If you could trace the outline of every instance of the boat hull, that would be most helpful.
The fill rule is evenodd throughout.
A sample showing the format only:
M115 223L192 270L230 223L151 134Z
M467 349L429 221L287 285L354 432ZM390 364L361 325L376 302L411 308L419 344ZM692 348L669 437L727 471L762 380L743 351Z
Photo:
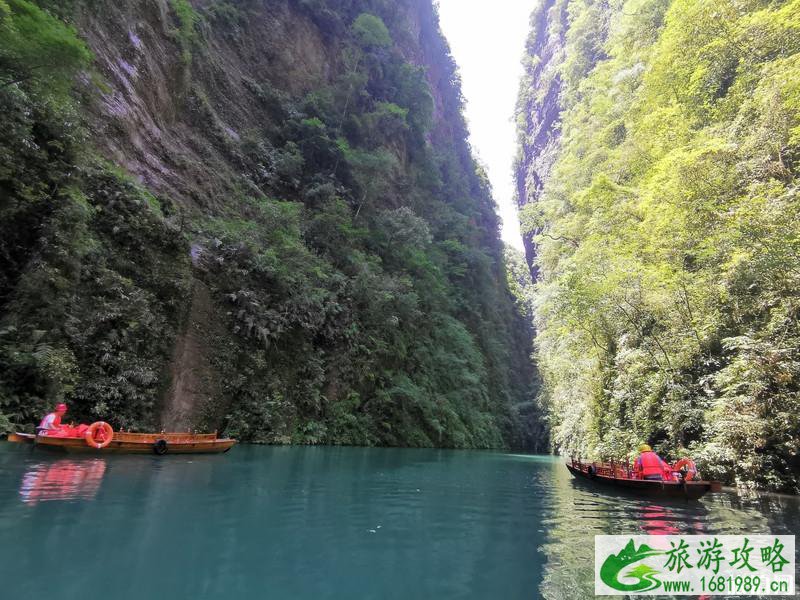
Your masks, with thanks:
M237 443L234 439L218 439L215 434L157 433L139 433L115 432L109 445L101 449L89 447L83 438L62 438L20 433L13 433L8 436L8 442L32 444L39 448L63 452L100 455L111 454L155 454L155 445L158 440L166 440L166 454L222 453L227 451Z
M634 479L615 477L595 471L591 473L589 468L591 465L580 463L573 464L567 463L566 467L575 477L579 479L645 496L697 500L709 492L721 491L721 483L714 481L697 481L675 482Z

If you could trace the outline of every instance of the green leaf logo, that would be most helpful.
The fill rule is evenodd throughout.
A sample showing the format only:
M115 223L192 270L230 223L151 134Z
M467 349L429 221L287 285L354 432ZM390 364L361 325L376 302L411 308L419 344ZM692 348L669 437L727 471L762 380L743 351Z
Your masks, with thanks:
M647 565L641 564L622 574L623 570L647 557L662 554L663 551L653 549L643 544L636 550L632 538L625 547L616 555L611 555L607 557L600 569L600 579L608 586L616 590L628 592L646 592L657 588L662 584L655 576L660 572ZM624 583L619 580L620 574L628 580L633 579L638 580L632 583Z

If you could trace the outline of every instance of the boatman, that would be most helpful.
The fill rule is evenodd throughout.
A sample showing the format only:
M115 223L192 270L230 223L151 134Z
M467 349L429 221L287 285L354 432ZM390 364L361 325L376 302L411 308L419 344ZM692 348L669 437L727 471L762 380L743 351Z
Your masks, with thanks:
M58 403L55 408L55 411L46 415L42 420L36 430L37 435L48 435L52 432L60 430L62 426L61 422L62 418L67 412L67 405L63 403Z
M638 478L648 480L663 480L666 473L671 479L671 467L660 457L655 453L649 445L644 443L639 445L638 450L640 454L637 458L634 465L634 472Z

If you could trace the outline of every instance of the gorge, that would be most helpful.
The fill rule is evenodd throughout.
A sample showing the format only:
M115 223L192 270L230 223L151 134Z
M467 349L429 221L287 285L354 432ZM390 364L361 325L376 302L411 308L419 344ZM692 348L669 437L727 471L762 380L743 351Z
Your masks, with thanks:
M533 3L516 117L520 140L514 176L525 260L503 245L491 185L469 142L458 70L430 0L0 0L0 432L31 428L53 403L67 401L74 420L109 420L122 429L206 429L257 443L520 449L625 461L643 441L671 460L690 454L706 476L755 488L797 493L800 485L800 226L797 192L800 145L800 0L540 0Z

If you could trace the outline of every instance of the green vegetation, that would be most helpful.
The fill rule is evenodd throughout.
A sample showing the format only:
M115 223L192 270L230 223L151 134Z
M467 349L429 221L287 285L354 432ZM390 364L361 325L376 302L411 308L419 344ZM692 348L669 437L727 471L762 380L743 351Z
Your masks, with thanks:
M175 327L173 321L180 305L181 275L169 272L179 266L185 253L179 240L149 205L153 198L102 163L86 160L86 143L75 104L68 95L73 79L89 59L89 52L73 30L29 3L14 0L4 4L2 75L6 82L0 89L0 312L0 429L35 422L54 401L66 399L74 403L76 418L113 416L119 425L154 424L152 409L158 402L161 371Z
M405 8L389 2L307 0L276 16L324 47L329 76L314 81L304 53L288 87L278 85L287 75L271 66L292 51L260 33L267 20L262 4L215 2L205 6L174 0L162 26L154 30L177 55L163 58L170 68L179 57L192 66L179 84L150 79L158 97L136 98L137 112L167 100L179 124L170 131L161 115L146 115L162 127L158 136L192 135L168 146L171 151L192 147L196 154L160 156L183 195L179 199L145 188L103 157L96 132L118 137L116 148L131 149L127 131L136 130L138 144L150 133L122 109L106 130L85 119L111 120L90 97L67 94L89 57L74 31L43 12L41 31L54 26L68 45L84 49L71 66L53 70L61 85L39 94L43 72L0 88L0 186L6 194L0 206L0 428L31 427L51 403L64 399L72 405L71 416L82 420L101 418L123 428L156 428L175 370L183 368L174 354L176 341L191 327L207 360L209 385L195 426L222 430L245 441L469 447L536 446L544 439L533 401L536 386L530 361L530 330L508 290L497 219L489 185L469 153L456 73L431 7L420 7L425 43L443 80L432 91L425 68L409 63L397 39L409 44ZM194 314L192 298L199 285L210 291L209 323ZM124 99L137 84L138 71L126 62ZM154 43L150 37L127 48L133 62ZM127 31L113 10L99 27ZM444 116L434 123L434 94Z
M11 2L11 17L4 22L4 33L21 48L8 44L2 65L7 84L0 89L0 303L0 430L35 422L55 401L70 400L76 418L112 418L121 426L155 425L154 407L159 404L161 374L178 321L186 262L184 244L165 221L157 200L104 163L88 157L84 131L78 126L78 111L68 92L79 69L85 66L90 55L74 31L27 2ZM41 57L60 55L45 65Z
M195 27L199 20L199 15L192 7L188 0L170 0L170 5L176 16L178 23L178 27L176 35L181 47L181 57L184 64L190 64L192 59L192 47L196 43L198 38ZM231 14L229 10L225 15Z
M73 29L67 26L33 3L26 0L0 0L0 87L4 88L19 83L36 81L43 85L55 86L62 90L68 85L72 74L87 63L90 58L90 53L84 44L77 38Z
M357 17L352 26L352 32L359 44L365 47L388 47L393 43L389 32L383 21L377 16L366 13L362 13Z
M703 474L776 490L797 491L800 484L800 298L800 205L798 197L800 146L800 3L796 1L738 0L633 0L612 4L575 0L569 3L566 56L558 74L563 81L562 151L540 202L526 206L522 224L535 235L541 277L535 292L538 361L544 379L543 400L549 405L554 445L566 452L621 458L646 439L671 458L686 451L698 458Z
M209 424L226 417L228 430L242 438L270 442L372 444L469 447L537 444L536 417L516 406L529 407L533 392L524 336L514 339L511 324L518 318L500 277L503 269L489 189L477 173L471 159L463 166L446 143L434 148L424 140L431 124L432 98L422 71L396 54L386 57L383 48L392 42L380 17L363 13L355 17L343 56L348 67L339 80L306 96L300 107L283 105L279 112L297 115L285 121L280 135L288 141L268 159L275 167L264 192L302 200L244 199L233 218L215 218L203 226L211 286L228 306L237 335L214 360L223 376L225 402L209 410ZM472 216L453 208L454 201L477 196L492 212L492 220L485 224L472 198L465 206ZM489 234L492 244L482 249L469 240ZM518 352L522 362L508 364L508 353Z

